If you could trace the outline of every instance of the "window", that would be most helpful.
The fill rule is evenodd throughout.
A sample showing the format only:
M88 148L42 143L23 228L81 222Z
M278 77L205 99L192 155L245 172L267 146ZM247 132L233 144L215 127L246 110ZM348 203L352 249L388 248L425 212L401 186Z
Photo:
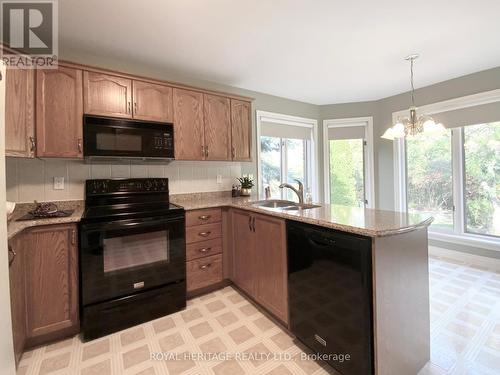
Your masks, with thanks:
M437 137L433 136L421 135L406 139L407 171L407 203L409 212L427 214L434 217L433 228L439 230L452 231L454 226L453 211L453 188L452 165L451 130L445 135Z
M297 201L298 199L297 195L289 189L280 189L279 186L283 182L287 182L294 185L297 185L296 179L303 183L305 193L309 188L308 178L306 174L307 164L307 140L292 139L262 136L260 138L261 177L260 180L260 191L263 192L265 187L269 186L271 190L271 198L282 199Z
M430 229L437 239L451 240L455 238L486 243L498 244L500 237L500 121L452 128L443 136L418 136L399 141L396 148L399 160L396 174L400 185L399 196L403 200L397 200L395 204L411 213L419 213L431 215L435 219ZM439 233L445 236L440 237Z
M304 192L310 190L314 197L315 189L313 176L315 172L314 144L317 122L313 120L261 111L257 111L257 133L259 141L258 154L258 179L259 195L263 197L265 188L269 186L271 191L271 197L277 199L298 200L296 194L289 189L280 189L279 185L285 181L297 187L296 179L304 184Z
M367 207L374 208L374 194L372 181L373 171L372 142L372 125L373 121L371 117L353 118L325 120L323 123L325 179L325 200L333 204L360 207Z
M265 186L269 186L271 190L271 196L276 197L280 196L280 191L279 186L282 180L281 165L282 165L281 138L261 136L260 148L261 170L261 176L260 183L261 181L260 191L264 191Z
M468 233L482 234L500 237L500 122L475 125L465 127L463 136L464 142L464 173L465 185L464 194L465 216L465 228Z
M343 140L329 140L330 166L329 170L330 182L330 203L334 204L363 207L365 203L364 176L364 166L363 145L364 139L347 139Z

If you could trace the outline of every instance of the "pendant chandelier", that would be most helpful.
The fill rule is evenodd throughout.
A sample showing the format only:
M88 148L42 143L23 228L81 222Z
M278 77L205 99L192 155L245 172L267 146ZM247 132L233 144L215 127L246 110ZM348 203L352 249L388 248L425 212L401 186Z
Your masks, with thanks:
M420 56L417 54L413 54L406 57L404 59L410 62L411 95L411 106L409 109L409 117L402 118L398 117L395 124L391 127L387 129L381 137L385 139L392 140L405 137L418 135L422 133L436 135L443 134L446 130L442 123L436 123L430 116L422 115L417 116L417 107L415 106L414 83L414 75L413 71L414 61Z

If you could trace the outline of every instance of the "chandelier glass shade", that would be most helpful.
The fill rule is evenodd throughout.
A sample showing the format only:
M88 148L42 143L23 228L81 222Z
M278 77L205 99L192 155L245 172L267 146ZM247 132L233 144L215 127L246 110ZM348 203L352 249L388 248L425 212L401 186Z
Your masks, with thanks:
M409 110L409 116L404 118L398 117L393 126L387 129L381 137L385 139L392 140L399 138L415 136L419 134L436 135L443 134L446 130L443 124L435 122L433 118L427 115L417 115L417 107L415 107L414 93L413 70L414 60L418 57L417 53L404 58L410 62L411 84L411 100L412 104Z

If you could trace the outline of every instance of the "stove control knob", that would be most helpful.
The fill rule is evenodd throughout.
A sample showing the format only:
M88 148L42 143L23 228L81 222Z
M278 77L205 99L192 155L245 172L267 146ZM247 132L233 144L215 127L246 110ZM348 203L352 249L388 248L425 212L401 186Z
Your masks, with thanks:
M144 187L146 191L150 191L152 187L152 183L151 180L146 180L144 184Z

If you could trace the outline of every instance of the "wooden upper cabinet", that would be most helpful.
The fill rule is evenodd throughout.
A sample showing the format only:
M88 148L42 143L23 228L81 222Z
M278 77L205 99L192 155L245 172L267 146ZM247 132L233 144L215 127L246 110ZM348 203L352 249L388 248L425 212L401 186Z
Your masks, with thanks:
M205 160L231 160L231 116L230 99L225 97L214 95L204 94L204 115L205 153Z
M252 156L251 153L252 131L251 120L251 103L239 100L231 99L231 112L232 134L232 159L238 161L250 161Z
M5 152L6 156L26 157L34 157L35 153L35 128L34 103L35 71L32 69L6 69L5 130Z
M172 97L172 88L168 86L133 80L133 117L137 119L164 122L173 122Z
M84 81L84 110L86 114L116 117L121 117L132 118L132 80L127 78L94 72L85 71L83 79Z
M77 229L75 224L63 224L42 226L31 230L25 235L25 274L27 313L27 336L34 344L37 338L41 338L78 328L79 323L78 314L78 292Z
M287 260L286 237L286 228L284 220L265 215L254 214L255 220L255 255L258 275L257 282L257 300L265 307L284 322L288 322L287 287Z
M232 210L232 217L233 261L233 282L251 296L256 297L256 286L258 271L256 264L254 244L255 244L255 238L251 224L252 216L249 212L240 210Z
M58 157L79 158L83 157L82 142L83 115L82 70L61 66L56 69L45 69L37 70L36 75L36 140L37 146L36 153L38 157Z
M174 129L174 138L175 158L179 160L205 160L204 137L203 104L203 94L199 92L189 90L174 88L173 93Z

